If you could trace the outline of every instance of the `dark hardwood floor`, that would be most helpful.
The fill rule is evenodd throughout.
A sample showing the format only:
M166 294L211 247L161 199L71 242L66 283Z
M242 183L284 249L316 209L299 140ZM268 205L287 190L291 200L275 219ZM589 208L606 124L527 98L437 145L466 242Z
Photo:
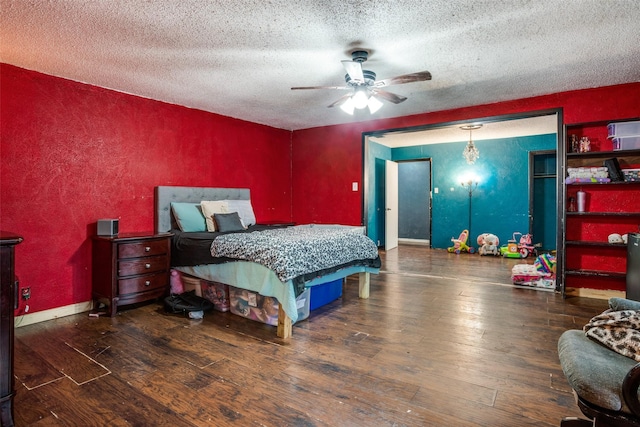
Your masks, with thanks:
M86 313L16 328L15 365L16 384L15 415L17 426L506 426L557 426L563 416L580 414L559 365L556 347L558 338L565 329L579 328L606 308L606 301L576 297L564 299L556 293L509 287L511 266L523 261L466 254L457 255L415 246L404 246L382 254L384 271L371 278L371 298L363 301L357 297L357 277L348 280L344 297L311 313L310 319L294 324L292 340L277 339L274 328L227 313L210 312L201 321L165 314L159 302L120 311L115 318L90 318Z

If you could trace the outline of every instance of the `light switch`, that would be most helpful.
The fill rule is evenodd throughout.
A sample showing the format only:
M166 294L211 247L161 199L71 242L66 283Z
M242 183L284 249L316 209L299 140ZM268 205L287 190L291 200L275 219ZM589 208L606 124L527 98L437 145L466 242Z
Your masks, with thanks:
M352 191L358 191L358 182L353 182L352 185Z
M434 188L434 193L437 194L438 194L439 190L439 188L437 187Z

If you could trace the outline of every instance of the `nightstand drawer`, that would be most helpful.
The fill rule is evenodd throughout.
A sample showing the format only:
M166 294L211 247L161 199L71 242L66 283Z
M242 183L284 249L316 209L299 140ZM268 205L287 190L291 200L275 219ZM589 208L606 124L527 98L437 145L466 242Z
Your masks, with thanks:
M127 258L131 258L142 257L167 254L168 250L168 244L167 239L162 239L160 240L146 241L130 243L122 243L118 245L118 259Z
M129 279L122 279L118 281L118 295L124 295L148 291L165 287L167 287L167 276L165 272L156 274L141 276Z
M168 260L167 256L156 256L154 257L149 257L118 261L118 276L120 277L137 275L151 273L161 271L165 271L165 276L168 269Z

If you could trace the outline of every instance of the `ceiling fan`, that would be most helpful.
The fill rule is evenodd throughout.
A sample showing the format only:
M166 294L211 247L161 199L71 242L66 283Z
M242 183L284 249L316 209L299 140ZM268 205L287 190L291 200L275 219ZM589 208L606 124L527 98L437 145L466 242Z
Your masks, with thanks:
M361 64L368 59L368 52L363 50L357 50L352 53L352 60L345 60L341 61L347 72L345 76L346 86L326 86L292 87L291 90L318 89L349 90L349 92L330 105L329 108L337 106L349 114L353 114L354 109L363 109L368 107L371 114L375 113L383 104L380 99L396 104L406 101L406 97L392 93L382 89L384 87L400 84L431 80L431 72L425 71L403 75L381 80L376 80L376 74L372 71L363 69Z

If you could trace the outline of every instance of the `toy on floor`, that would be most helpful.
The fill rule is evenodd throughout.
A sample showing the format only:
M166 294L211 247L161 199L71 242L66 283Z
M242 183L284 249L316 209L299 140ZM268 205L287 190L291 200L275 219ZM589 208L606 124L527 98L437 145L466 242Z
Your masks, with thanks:
M483 233L478 236L477 240L478 248L479 246L478 253L481 255L489 255L500 256L499 241L497 236L493 234L489 233Z
M519 251L522 257L522 258L526 258L531 255L537 258L537 251L536 247L532 244L532 234L529 234L514 233L514 240L516 235L516 234L520 234L520 238L518 246Z
M182 281L181 275L178 271L171 269L170 272L170 293L174 295L179 295L185 292L184 285Z
M500 251L503 257L512 258L526 258L530 255L537 256L537 249L532 243L532 234L523 234L519 232L515 232L512 239L508 241L507 245L500 248ZM521 236L518 240L516 236Z
M468 235L469 234L468 230L463 230L458 238L459 239L452 238L453 246L448 248L448 252L453 253L459 254L462 252L474 253L476 249L467 245Z
M522 258L518 249L518 245L515 239L510 239L507 244L500 247L500 252L503 257L508 258Z
M545 253L537 257L533 264L537 271L547 275L556 275L556 257L549 253Z

